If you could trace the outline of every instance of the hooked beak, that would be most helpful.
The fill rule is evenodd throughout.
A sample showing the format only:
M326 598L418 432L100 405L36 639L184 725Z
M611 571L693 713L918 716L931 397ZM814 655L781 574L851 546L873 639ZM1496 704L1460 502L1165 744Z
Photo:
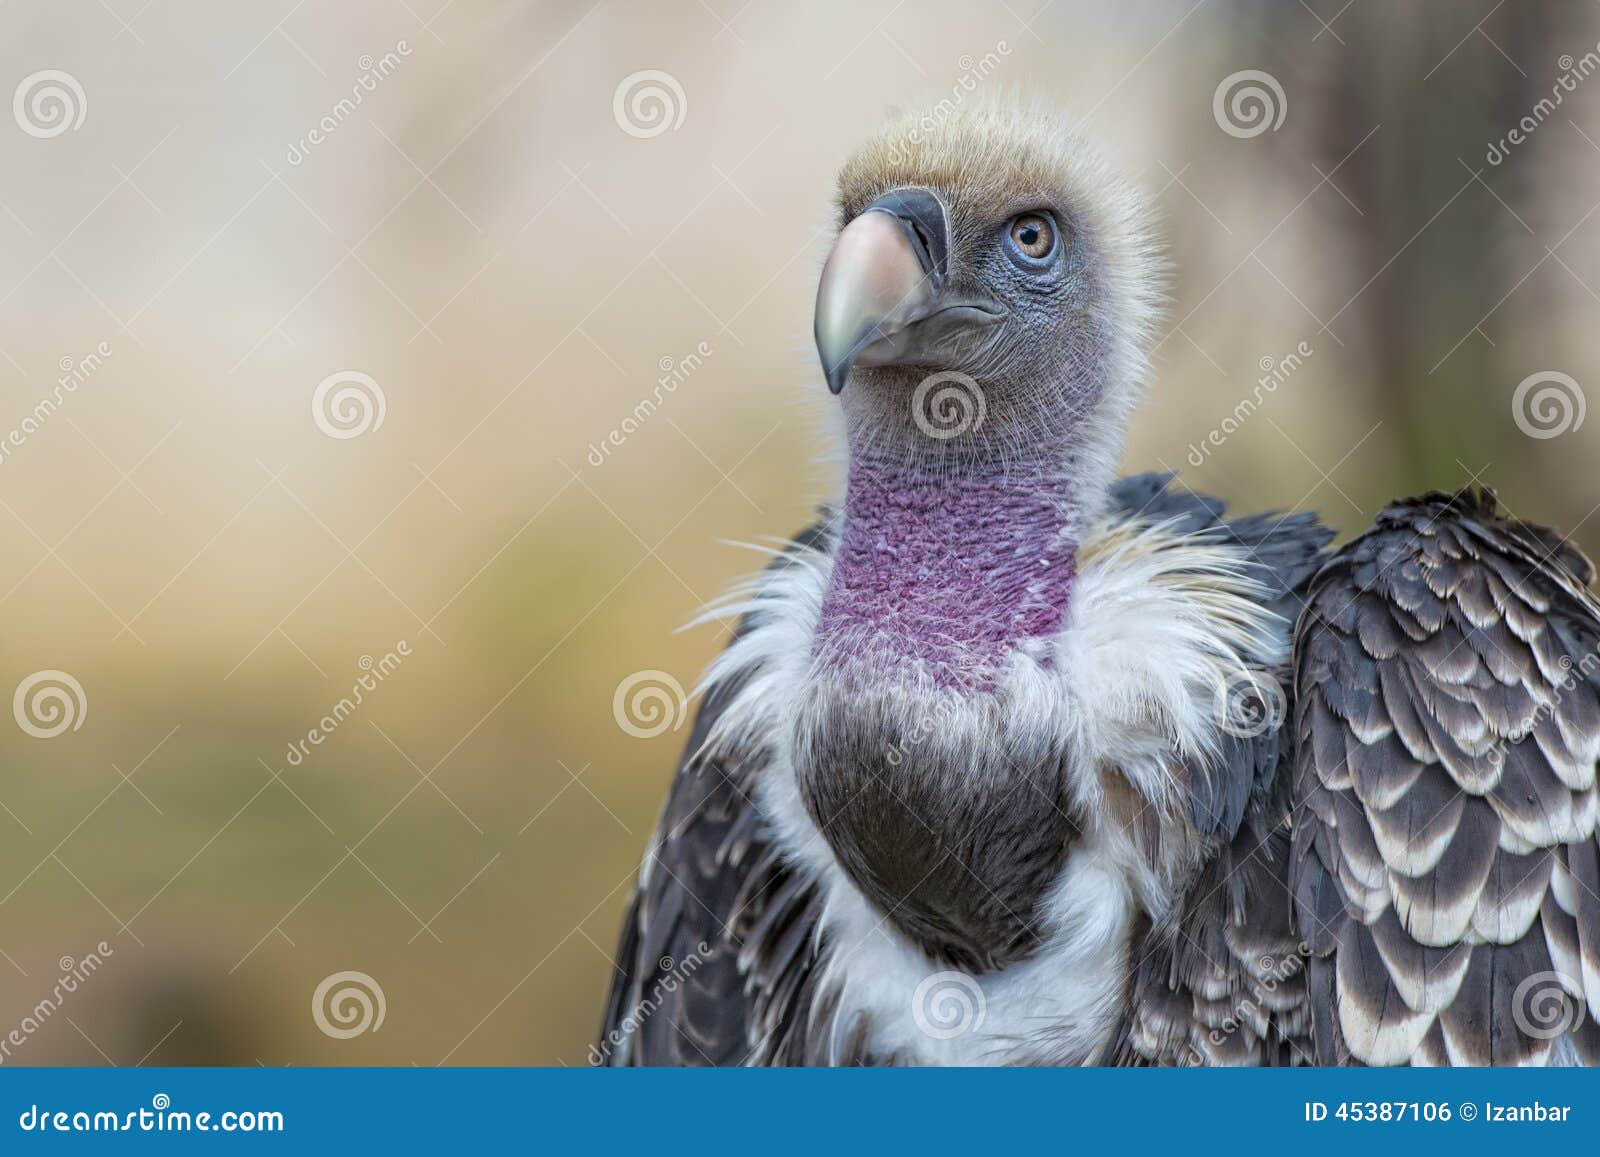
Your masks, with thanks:
M1000 310L989 301L946 301L950 242L946 212L937 197L927 190L906 187L882 195L842 230L825 264L820 280L814 326L815 340L830 391L839 394L853 365L883 365L914 361L937 338L956 326L999 320Z

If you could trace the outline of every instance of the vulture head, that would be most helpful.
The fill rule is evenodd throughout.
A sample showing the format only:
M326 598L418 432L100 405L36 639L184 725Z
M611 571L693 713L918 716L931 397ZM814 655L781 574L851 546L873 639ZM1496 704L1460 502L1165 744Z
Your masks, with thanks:
M1111 477L1127 412L1135 399L1160 294L1161 265L1142 199L1054 114L1014 103L960 106L944 119L925 116L892 123L847 162L838 180L838 235L821 277L815 320L816 342L828 386L843 402L852 456L945 472L1043 471L1077 476L1076 505L1090 508Z

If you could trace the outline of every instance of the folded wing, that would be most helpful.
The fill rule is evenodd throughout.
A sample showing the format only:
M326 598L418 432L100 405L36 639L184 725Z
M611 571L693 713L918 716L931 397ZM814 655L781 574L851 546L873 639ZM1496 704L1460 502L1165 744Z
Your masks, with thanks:
M1596 842L1596 764L1600 744L1600 605L1587 587L1595 575L1588 559L1544 529L1506 517L1490 494L1464 492L1399 502L1382 512L1374 529L1344 547L1316 578L1297 632L1291 878L1297 923L1309 950L1307 977L1319 1063L1496 1065L1600 1062L1600 849Z

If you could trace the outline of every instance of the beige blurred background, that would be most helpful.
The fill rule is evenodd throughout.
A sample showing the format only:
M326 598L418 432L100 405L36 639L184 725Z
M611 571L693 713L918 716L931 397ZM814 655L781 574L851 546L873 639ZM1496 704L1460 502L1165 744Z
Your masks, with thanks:
M1583 75L1536 113L1600 41L1593 3L1073 3L1068 0L647 2L16 0L0 9L0 200L0 694L29 691L0 732L0 1043L0 1063L582 1064L609 978L616 923L684 733L638 738L617 724L612 696L633 672L660 671L688 687L721 641L715 629L672 632L757 559L727 543L792 532L834 484L826 399L809 345L810 309L836 166L888 110L1016 88L1062 101L1157 199L1175 259L1172 311L1157 353L1158 378L1131 434L1129 468L1170 467L1244 508L1314 508L1350 532L1395 494L1491 479L1515 512L1564 526L1600 549L1600 417L1576 423L1600 370L1600 80ZM365 973L384 1019L353 1036L313 1008L318 986L342 972ZM1269 74L1267 125L1232 120L1225 79L1247 69ZM1568 414L1517 423L1518 384L1556 372L1525 390L1565 390ZM364 675L363 701L314 745L305 738ZM1304 342L1313 352L1274 390L1256 379ZM28 713L50 678L69 695L65 717ZM1491 164L1491 148L1527 116L1534 127Z

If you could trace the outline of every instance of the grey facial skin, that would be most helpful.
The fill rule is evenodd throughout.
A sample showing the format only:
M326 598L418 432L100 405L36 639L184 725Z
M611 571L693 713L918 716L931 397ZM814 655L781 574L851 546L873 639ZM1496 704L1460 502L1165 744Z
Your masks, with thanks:
M843 227L821 275L815 318L816 345L829 389L841 397L853 456L939 467L977 459L1009 462L1024 470L1060 461L1076 427L1093 411L1104 390L1105 319L1099 300L1092 240L1073 225L1071 207L1042 194L979 215L948 190L901 186L878 195ZM959 374L976 382L989 401L985 427L959 439L939 442L918 429L912 399L918 384L939 371ZM1017 221L1037 213L1054 238L1048 254L1034 260L1022 253L1010 233Z

